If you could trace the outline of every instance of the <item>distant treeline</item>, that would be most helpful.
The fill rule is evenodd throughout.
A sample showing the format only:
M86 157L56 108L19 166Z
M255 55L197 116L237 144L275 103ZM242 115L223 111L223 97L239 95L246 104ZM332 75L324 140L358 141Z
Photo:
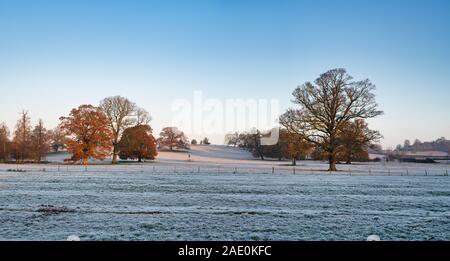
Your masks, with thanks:
M292 165L296 165L298 160L312 159L315 160L328 160L328 155L321 147L309 141L299 134L290 132L284 128L279 129L279 136L277 144L268 146L261 144L261 139L265 134L255 128L253 130L241 133L237 132L226 135L225 142L228 146L240 147L251 152L253 156L262 160L268 158L280 160L288 159L292 161ZM337 161L347 163L369 161L369 148L378 148L379 146L372 143L378 141L380 137L379 133L369 129L367 123L363 120L347 123L347 126L342 128L338 133L336 140L337 147L336 156Z
M416 139L412 145L409 140L405 140L404 144L402 145L399 144L396 148L397 151L438 151L450 153L450 140L448 140L444 137L442 137L434 141L428 142L421 142L420 140Z

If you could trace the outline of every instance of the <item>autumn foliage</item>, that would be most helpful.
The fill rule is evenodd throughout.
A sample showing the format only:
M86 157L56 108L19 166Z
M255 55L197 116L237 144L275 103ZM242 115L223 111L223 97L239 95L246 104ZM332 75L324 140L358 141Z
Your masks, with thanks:
M301 136L295 133L290 133L284 129L280 129L280 135L278 145L280 146L281 154L284 158L291 159L293 166L297 165L296 161L300 159L304 159L311 153L312 149L312 145L301 137Z
M369 156L368 149L372 142L376 142L382 137L380 133L376 131L369 129L368 124L363 119L359 119L352 122L348 122L344 123L338 133L338 141L340 145L338 149L338 159L344 161L348 164L355 160L360 161L364 161L369 160Z
M140 163L144 159L154 160L157 154L156 145L156 141L152 134L152 128L148 125L139 125L137 126L128 128L124 130L122 137L118 145L119 151L120 151L119 156L122 160L129 159L137 159Z
M43 120L39 120L38 124L36 125L31 134L31 155L35 162L40 163L41 161L50 150L51 149L50 144L50 138L49 133L44 126Z
M20 118L17 122L16 127L14 134L12 146L13 148L13 156L16 160L16 162L24 162L31 157L31 149L32 151L31 144L32 144L31 139L31 126L29 114L27 111L22 111Z
M7 126L3 123L0 123L0 162L5 162L8 160L9 156L10 145L9 136L9 130Z
M164 147L170 149L168 150L172 151L175 149L187 149L189 146L189 142L188 144L187 139L184 133L177 128L175 127L165 127L167 128L163 128L160 134L160 138L158 140L160 147Z
M75 162L81 160L82 164L87 164L89 158L98 159L102 160L111 154L112 141L112 133L109 127L110 123L109 120L99 107L95 107L91 105L84 105L72 110L69 116L60 118L61 122L60 127L66 134L70 138L67 142L67 150L73 154L72 158Z

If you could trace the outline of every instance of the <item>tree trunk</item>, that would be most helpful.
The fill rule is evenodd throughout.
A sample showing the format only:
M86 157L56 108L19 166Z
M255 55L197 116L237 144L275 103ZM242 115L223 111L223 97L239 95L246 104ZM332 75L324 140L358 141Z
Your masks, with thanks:
M140 157L138 157L138 162L141 163L142 163L142 158Z
M116 141L114 144L113 142L113 153L112 164L117 164L118 154L118 145Z
M336 164L336 159L334 153L330 153L329 158L329 171L337 171Z
M89 158L83 157L82 161L82 165L87 165L88 159Z
M296 161L297 163L296 158L292 158L292 166L296 166L296 164L297 166Z
M337 171L336 164L336 145L335 140L336 142L335 135L332 134L330 137L330 141L328 149L329 159L329 170L327 171Z
M258 147L257 151L261 160L264 160L264 156L260 149Z
M352 157L351 153L347 153L346 160L346 164L349 165L350 165L352 161Z

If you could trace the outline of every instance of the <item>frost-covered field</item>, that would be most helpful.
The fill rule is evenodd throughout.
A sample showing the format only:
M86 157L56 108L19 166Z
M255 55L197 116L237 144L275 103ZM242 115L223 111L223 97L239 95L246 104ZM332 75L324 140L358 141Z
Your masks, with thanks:
M0 165L0 240L64 240L70 235L78 235L83 240L365 240L369 234L377 234L384 240L450 240L450 177L442 175L448 165L393 165L385 166L380 164L354 165L351 173L330 174L317 170L324 169L324 164L311 164L299 166L299 171L294 175L289 167L277 166L275 175L270 172L272 164L268 163L258 169L254 166L229 165L220 167L213 165L202 165L201 172L197 173L198 162L175 165L166 163L120 166L89 166L87 173L83 167L47 166L18 166L29 171L22 173L5 171L15 165ZM406 169L417 170L417 176L386 175L386 168L393 169ZM424 168L432 169L437 176L423 176ZM248 171L234 174L229 171L239 167ZM370 177L365 171L372 169Z

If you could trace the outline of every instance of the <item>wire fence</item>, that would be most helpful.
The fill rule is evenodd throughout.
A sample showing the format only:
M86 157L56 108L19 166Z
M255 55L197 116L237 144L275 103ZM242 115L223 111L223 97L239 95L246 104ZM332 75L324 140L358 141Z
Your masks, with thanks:
M53 165L13 165L0 165L0 172L34 173L38 172L61 173L130 173L163 174L261 174L284 175L337 175L360 176L449 176L450 165L448 170L445 165L437 167L416 167L410 168L399 165L388 166L378 165L373 165L365 166L363 165L338 167L339 171L327 171L325 166L315 166L311 168L306 166L263 166L259 167L214 165L161 165L144 163L142 164L118 165L89 165L85 166L79 165L51 164Z

